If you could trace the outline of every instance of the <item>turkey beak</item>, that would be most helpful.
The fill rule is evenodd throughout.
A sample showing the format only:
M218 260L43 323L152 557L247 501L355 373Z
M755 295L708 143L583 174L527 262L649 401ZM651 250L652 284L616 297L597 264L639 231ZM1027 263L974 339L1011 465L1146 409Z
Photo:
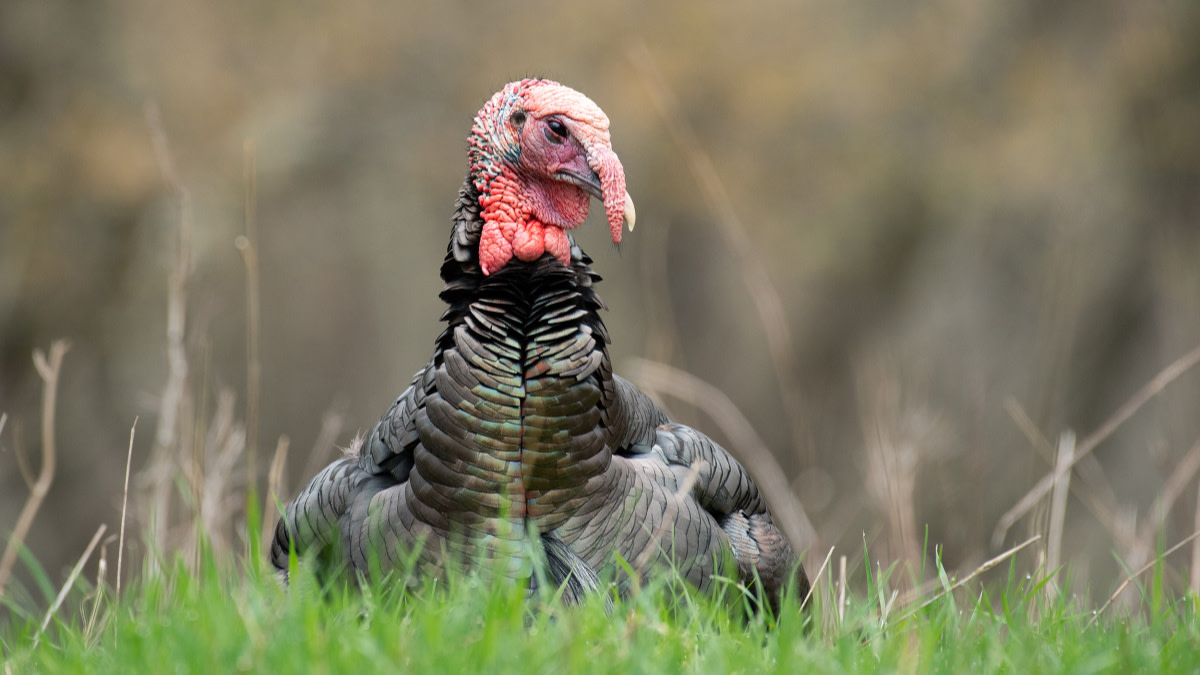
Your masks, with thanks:
M593 170L586 173L564 169L556 173L556 177L562 181L571 183L581 188L591 196L602 202L604 198L602 185L599 176Z
M557 173L557 178L575 185L579 187L602 203L607 204L601 178L595 171L591 171L584 175L578 172L566 170L562 170ZM621 222L632 232L635 226L636 218L636 211L633 200L626 191L624 195L623 206L621 214ZM614 240L620 242L620 225L614 231Z

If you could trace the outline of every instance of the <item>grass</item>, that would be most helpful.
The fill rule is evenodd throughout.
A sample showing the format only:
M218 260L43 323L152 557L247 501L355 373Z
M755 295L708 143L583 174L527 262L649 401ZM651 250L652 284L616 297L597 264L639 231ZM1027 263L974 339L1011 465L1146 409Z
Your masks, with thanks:
M789 600L777 618L746 613L740 590L729 585L713 599L665 576L609 607L600 593L580 607L563 607L551 593L530 598L520 585L479 575L424 580L416 591L407 591L399 577L360 588L339 584L322 587L301 566L287 590L259 563L239 571L207 550L195 570L180 556L171 565L147 566L118 602L107 587L77 577L68 607L40 634L41 614L9 602L13 619L0 629L0 653L7 673L216 672L328 673L385 670L402 672L639 673L900 672L943 673L1065 673L1196 672L1200 669L1200 606L1195 595L1169 597L1164 590L1161 561L1140 589L1143 611L1129 615L1105 614L1097 622L1088 602L1061 596L1047 601L1044 579L1017 574L1011 563L1005 586L989 591L968 585L907 608L895 608L887 571L867 575L864 594L850 594L841 610L830 604L845 584L823 576L807 610ZM45 574L35 569L45 596L54 594ZM944 591L952 583L939 566Z

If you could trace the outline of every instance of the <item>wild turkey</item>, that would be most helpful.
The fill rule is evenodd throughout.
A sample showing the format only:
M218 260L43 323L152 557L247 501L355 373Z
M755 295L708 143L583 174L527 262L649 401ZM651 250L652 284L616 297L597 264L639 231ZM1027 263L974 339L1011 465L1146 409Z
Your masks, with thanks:
M554 81L526 79L506 85L478 112L469 139L469 172L458 196L447 254L441 269L447 326L437 339L433 356L358 447L320 472L287 508L276 529L270 560L286 577L289 549L316 554L322 565L346 566L363 574L396 568L411 550L422 572L438 574L455 561L487 569L504 560L503 574L536 584L539 577L564 587L567 600L578 600L621 555L641 576L671 564L700 589L710 589L720 557L733 558L740 581L761 586L775 606L789 577L801 594L809 583L750 476L726 451L698 431L673 423L645 394L612 372L592 263L566 232L585 221L592 195L603 202L613 241L620 243L623 224L634 227L634 206L626 191L623 167L611 148L608 117L587 97Z

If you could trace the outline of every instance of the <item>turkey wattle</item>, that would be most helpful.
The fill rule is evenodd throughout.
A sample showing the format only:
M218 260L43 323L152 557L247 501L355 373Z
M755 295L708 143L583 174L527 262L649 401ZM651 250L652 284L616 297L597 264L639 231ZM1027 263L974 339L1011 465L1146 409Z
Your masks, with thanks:
M320 472L289 506L277 525L271 562L286 574L290 547L301 555L316 553L319 564L365 573L398 566L405 552L413 551L422 573L439 574L451 563L484 568L503 560L502 574L535 582L536 566L573 601L598 584L598 574L615 568L618 555L643 576L670 564L701 589L710 588L722 557L734 561L740 581L762 585L765 596L776 605L786 581L794 576L796 592L804 593L809 583L750 476L726 451L698 431L672 422L645 394L612 372L591 262L566 232L585 221L592 196L602 201L614 242L620 242L623 224L634 227L634 206L626 191L623 168L612 149L606 115L587 97L554 81L524 80L504 86L477 114L469 139L469 172L458 196L447 254L441 270L446 327L437 339L433 356L358 447Z

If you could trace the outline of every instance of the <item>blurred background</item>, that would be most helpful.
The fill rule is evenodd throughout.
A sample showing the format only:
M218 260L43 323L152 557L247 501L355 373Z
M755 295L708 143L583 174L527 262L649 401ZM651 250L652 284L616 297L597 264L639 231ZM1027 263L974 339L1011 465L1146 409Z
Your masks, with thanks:
M677 393L662 396L675 415L745 452L713 409L732 402L769 448L815 529L810 573L834 544L860 567L864 541L875 561L931 562L936 544L948 569L964 570L1048 527L1048 497L994 542L996 523L1051 468L1061 433L1087 437L1162 369L1200 344L1200 4L1180 0L1144 3L1025 0L834 3L823 2L385 3L5 0L0 6L0 413L0 531L7 537L30 491L17 462L21 448L37 472L42 384L30 354L59 337L71 340L59 386L56 476L26 543L53 577L60 580L100 523L118 527L129 429L138 417L132 453L131 526L169 548L186 538L188 515L239 523L250 456L263 494L280 436L290 444L277 490L285 500L357 433L369 428L427 359L440 328L439 273L473 113L505 82L535 74L586 92L608 113L640 224L617 251L596 216L576 234L601 275L616 370L653 385L654 363L671 365ZM1078 591L1105 597L1125 567L1196 530L1200 374L1182 375L1101 443L1073 475L1060 554ZM182 372L168 367L168 279L179 263L182 206L188 256ZM259 386L248 368L247 265L235 241L248 233L258 277ZM687 372L728 396L714 404L678 375ZM1190 557L1180 554L1167 582L1186 587ZM1023 551L1030 566L1045 562L1045 545ZM147 517L156 499L170 511L153 527ZM230 524L225 545L237 550L240 533Z

